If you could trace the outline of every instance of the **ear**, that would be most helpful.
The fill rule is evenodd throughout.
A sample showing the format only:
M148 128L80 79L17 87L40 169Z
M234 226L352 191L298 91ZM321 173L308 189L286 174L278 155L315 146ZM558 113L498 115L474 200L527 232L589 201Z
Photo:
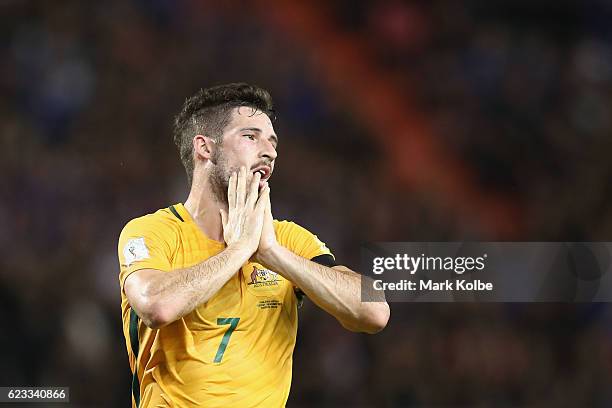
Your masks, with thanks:
M212 152L216 148L215 142L212 138L199 134L193 138L193 146L196 157L203 159L210 160L213 154Z

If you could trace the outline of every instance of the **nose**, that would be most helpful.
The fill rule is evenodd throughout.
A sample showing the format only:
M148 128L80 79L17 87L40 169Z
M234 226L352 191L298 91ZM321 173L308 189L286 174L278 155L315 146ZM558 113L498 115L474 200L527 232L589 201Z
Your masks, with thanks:
M274 147L273 143L268 140L263 139L263 144L261 152L261 157L267 158L268 160L273 161L275 160L277 156L277 152L275 147Z

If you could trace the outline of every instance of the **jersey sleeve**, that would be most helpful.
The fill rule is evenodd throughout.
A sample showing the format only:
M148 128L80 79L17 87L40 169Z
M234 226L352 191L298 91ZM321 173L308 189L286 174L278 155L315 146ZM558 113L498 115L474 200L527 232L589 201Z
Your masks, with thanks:
M302 257L310 260L314 260L319 257L331 257L331 259L335 259L332 253L325 244L315 235L303 227L295 223L287 221L280 221L276 223L275 229L278 242L296 254Z
M154 269L164 271L171 271L172 249L172 230L159 221L149 219L149 217L142 217L130 221L123 229L120 235L118 246L118 255L120 267L120 271L119 278L122 292L125 280L130 274L138 270L145 269Z

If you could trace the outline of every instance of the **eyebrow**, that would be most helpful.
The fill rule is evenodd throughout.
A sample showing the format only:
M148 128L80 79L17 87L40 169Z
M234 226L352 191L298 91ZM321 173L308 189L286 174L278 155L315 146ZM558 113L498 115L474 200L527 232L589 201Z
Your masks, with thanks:
M240 131L252 131L256 132L263 133L261 129L254 127L248 127L240 129ZM271 137L277 146L278 144L278 138L275 134L271 134L270 137L270 139Z

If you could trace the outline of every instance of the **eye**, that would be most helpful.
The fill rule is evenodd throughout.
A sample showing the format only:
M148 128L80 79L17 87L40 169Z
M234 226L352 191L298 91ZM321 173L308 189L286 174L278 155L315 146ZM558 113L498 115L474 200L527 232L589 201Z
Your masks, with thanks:
M255 140L255 135L251 134L245 134L244 136L250 139L251 140Z

